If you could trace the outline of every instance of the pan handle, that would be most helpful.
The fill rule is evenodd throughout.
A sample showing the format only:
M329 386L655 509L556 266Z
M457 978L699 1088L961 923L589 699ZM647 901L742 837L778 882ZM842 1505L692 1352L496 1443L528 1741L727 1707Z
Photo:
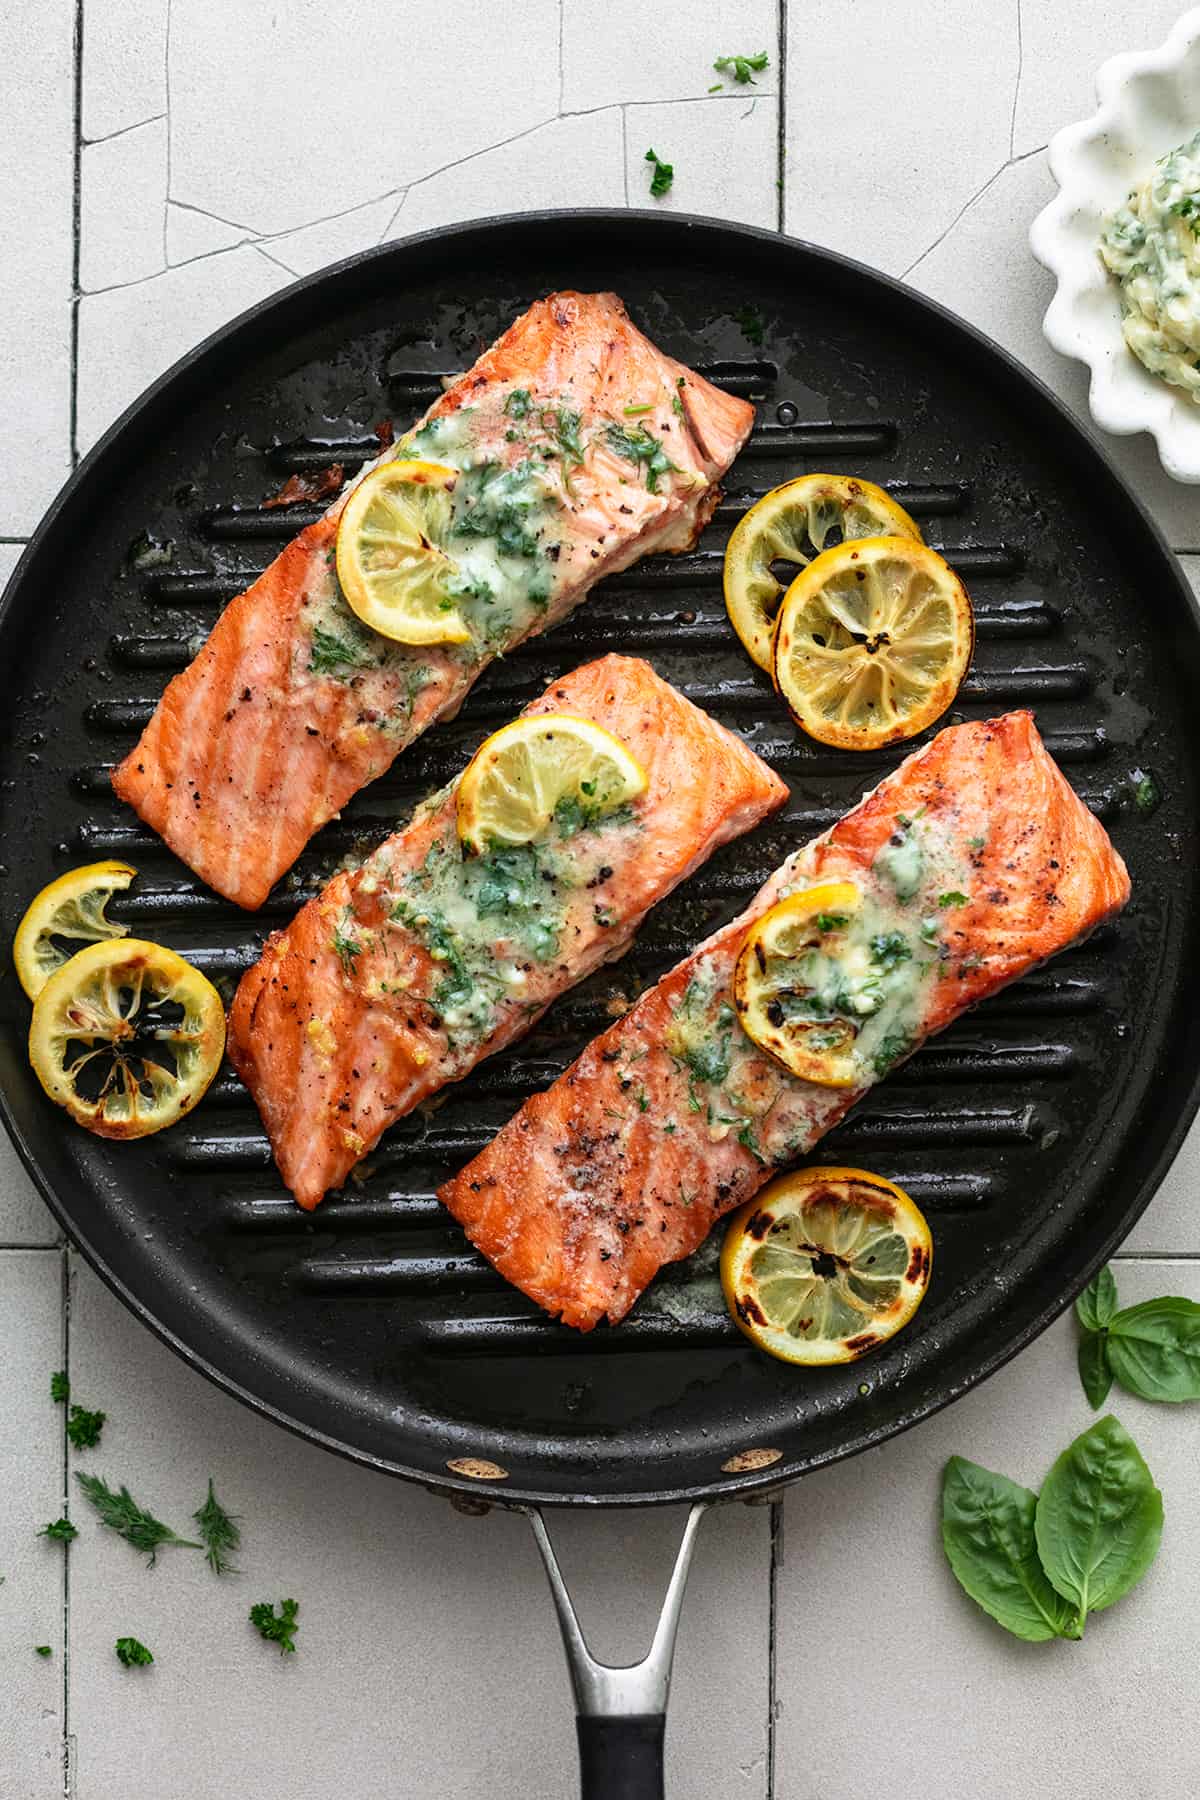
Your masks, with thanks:
M549 1579L569 1667L576 1704L582 1800L663 1800L663 1744L667 1705L678 1622L695 1539L706 1505L702 1501L691 1506L652 1643L643 1661L617 1668L598 1662L588 1648L540 1509L530 1509L528 1515Z

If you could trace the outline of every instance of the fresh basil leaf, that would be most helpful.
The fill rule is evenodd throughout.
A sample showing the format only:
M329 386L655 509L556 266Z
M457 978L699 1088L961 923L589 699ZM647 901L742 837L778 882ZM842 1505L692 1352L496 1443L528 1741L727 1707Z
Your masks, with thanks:
M1083 1290L1076 1300L1075 1309L1080 1322L1087 1331L1099 1331L1108 1325L1117 1311L1117 1291L1115 1279L1110 1266L1104 1265Z
M1107 1333L1087 1330L1081 1334L1078 1347L1078 1369L1085 1395L1094 1410L1100 1410L1111 1388L1113 1377L1107 1351Z
M1076 1608L1080 1629L1088 1613L1105 1610L1140 1581L1159 1550L1163 1517L1162 1497L1136 1445L1113 1415L1107 1415L1078 1437L1057 1459L1043 1485L1035 1513L1035 1538L1040 1562L1052 1586Z
M1029 1642L1045 1641L1060 1636L1079 1636L1072 1607L1049 1584L1038 1560L1034 1532L1037 1498L1030 1490L956 1455L947 1462L942 1489L942 1541L952 1571L967 1595L1009 1632Z
M1200 1399L1200 1304L1181 1297L1161 1297L1117 1312L1109 1327L1109 1360L1116 1379L1131 1392L1148 1400L1172 1402Z

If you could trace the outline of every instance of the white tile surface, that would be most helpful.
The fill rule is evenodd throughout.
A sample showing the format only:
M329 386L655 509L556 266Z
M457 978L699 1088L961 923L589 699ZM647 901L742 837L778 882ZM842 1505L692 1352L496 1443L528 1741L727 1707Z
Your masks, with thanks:
M175 360L227 320L288 283L291 276L250 244L189 262L143 282L82 297L79 308L78 428L81 448L87 449L120 412Z
M8 71L8 101L0 110L0 320L0 460L5 476L0 492L0 535L28 535L68 472L70 461L70 303L73 251L73 51L74 7L71 0L41 0L36 7L0 7L0 70Z
M943 232L970 198L1008 157L1018 58L1016 7L1013 3L981 8L971 0L942 0L904 9L902 25L893 0L857 0L851 16L838 0L812 0L788 14L786 225L791 233L866 259L891 273L901 273Z
M0 1126L0 1247L52 1246L60 1240L57 1224L27 1175L4 1129ZM0 1330L4 1318L0 1312Z
M166 51L169 0L83 0L83 48L82 127L85 140L101 139L165 114L167 106Z
M1017 155L1046 143L1063 126L1090 115L1095 109L1095 74L1101 64L1114 54L1149 48L1162 42L1184 9L1181 0L1142 0L1132 9L1122 0L1088 0L1087 4L1039 4L1037 0L1020 0L1022 67L1014 117L1014 148Z
M140 281L162 270L165 265L165 210L167 182L167 123L160 118L83 148L81 163L81 227L80 284L84 292Z
M1029 1800L1042 1794L1065 1800L1200 1793L1200 1751L1192 1728L1196 1615L1200 1600L1196 1497L1200 1484L1200 1440L1192 1407L1150 1406L1114 1389L1107 1406L1135 1437L1164 1496L1165 1522L1161 1555L1140 1586L1108 1612L1089 1621L1082 1642L1029 1645L1008 1636L959 1591L943 1558L938 1533L941 1473L948 1456L958 1453L1036 1489L1055 1457L1093 1418L1074 1372L1074 1323L1063 1319L1017 1360L972 1395L888 1446L801 1482L785 1500L783 1556L777 1583L777 1800L861 1800L865 1769L884 1757L891 1800ZM1200 1273L1195 1264L1120 1264L1121 1304L1170 1292L1200 1299Z
M759 95L749 88L726 95L679 103L626 107L625 112L627 152L628 199L631 205L735 219L745 223L774 228L778 215L777 101L769 94ZM649 191L654 167L645 160L649 147L674 168L674 183L666 195L654 200Z
M371 0L295 0L287 7L214 5L211 0L173 0L170 32L172 197L264 233L287 231L380 196L553 117L558 109L558 0L521 0L498 36L495 8L481 4L380 7Z
M764 92L775 91L777 71L777 8L773 0L741 0L732 8L726 0L691 0L684 18L673 16L668 29L649 15L641 0L569 0L563 7L562 63L563 71L563 109L569 111L631 101L657 101L698 97L728 78L712 69L717 57L768 51L772 66L754 79Z
M241 1576L217 1581L194 1552L163 1549L153 1570L77 1506L82 1535L72 1552L70 1701L80 1795L227 1800L234 1770L240 1800L327 1800L332 1793L487 1793L509 1800L562 1800L573 1784L573 1712L550 1602L527 1524L511 1515L466 1520L442 1502L309 1448L220 1395L148 1336L83 1267L73 1278L71 1361L91 1400L110 1414L101 1445L85 1461L183 1533L211 1474L221 1499L242 1517ZM769 1512L737 1506L707 1520L684 1613L668 1746L674 1794L694 1800L765 1797ZM682 1523L675 1513L550 1521L597 1654L630 1659L644 1648ZM285 1659L258 1639L245 1617L253 1601L291 1596L301 1602L297 1655ZM137 1635L157 1656L153 1670L123 1672L112 1652L117 1635Z
M0 1792L9 1800L54 1800L63 1793L64 1549L56 1542L37 1538L36 1532L62 1512L62 1412L49 1399L49 1372L62 1365L60 1336L61 1256L57 1251L0 1251L0 1324L4 1341L0 1367L0 1468L3 1472L4 1501L0 1518L0 1694ZM51 1644L51 1659L36 1656L35 1645Z
M558 120L537 128L513 142L485 152L411 185L385 233L388 238L400 237L460 220L544 207L622 205L624 198L624 159L620 108L611 108L590 115Z
M378 243L395 215L402 198L401 193L391 193L377 200L288 234L272 238L266 246L269 254L298 276L310 273Z

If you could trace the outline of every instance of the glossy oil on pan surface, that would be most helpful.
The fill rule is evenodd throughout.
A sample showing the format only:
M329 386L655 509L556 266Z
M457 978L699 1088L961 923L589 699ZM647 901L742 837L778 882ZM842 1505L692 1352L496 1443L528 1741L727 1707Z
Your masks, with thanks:
M44 1101L24 1057L29 1010L10 968L0 980L0 1082L9 1129L65 1227L132 1308L205 1373L285 1424L356 1459L441 1487L482 1488L449 1465L473 1458L498 1466L487 1498L593 1504L746 1493L885 1439L988 1374L1045 1325L1125 1233L1154 1190L1195 1108L1200 1025L1191 990L1200 950L1200 863L1190 848L1200 791L1200 635L1180 572L1137 502L1059 405L1000 352L917 296L826 252L742 228L649 215L559 214L472 225L385 248L303 282L219 333L154 387L87 458L21 562L0 614L0 931L8 942L28 897L66 865L119 854L140 872L112 912L191 958L229 992L262 943L352 846L374 841L554 675L610 648L636 652L759 750L792 786L786 811L718 855L650 918L630 954L559 1002L525 1041L390 1133L347 1191L305 1216L280 1186L248 1094L225 1072L195 1116L164 1135L124 1146L87 1137ZM874 1092L822 1148L826 1160L860 1163L904 1184L930 1217L937 1251L932 1289L911 1330L857 1367L801 1372L755 1354L727 1320L715 1275L717 1243L659 1279L623 1326L582 1337L548 1321L474 1255L433 1194L533 1089L546 1085L625 1002L737 909L792 847L827 825L901 758L834 753L800 737L726 625L719 572L729 528L758 494L811 468L861 474L887 485L964 577L977 605L977 656L950 720L1030 705L1052 752L1129 862L1134 900L1120 921L969 1016ZM107 777L217 614L312 513L261 508L289 473L362 460L383 418L405 424L534 297L562 286L616 289L655 342L758 405L756 430L695 553L649 560L607 583L568 622L488 671L455 723L435 728L319 835L259 916L245 915L206 890L111 793Z

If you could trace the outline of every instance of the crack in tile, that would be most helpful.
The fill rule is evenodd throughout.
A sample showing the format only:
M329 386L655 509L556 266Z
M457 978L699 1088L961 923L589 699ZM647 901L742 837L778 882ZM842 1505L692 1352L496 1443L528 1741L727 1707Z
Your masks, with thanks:
M1023 71L1023 40L1022 17L1022 0L1015 0L1017 44L1017 68L1013 94L1010 121L1009 148L1009 159L1013 158L1015 150L1015 136L1019 96Z
M272 253L262 241L249 243L249 247L255 250L276 267L293 278L299 278L299 272L288 264L280 257Z
M394 232L394 228L407 200L409 189L405 188L401 194L399 201L376 242L380 244L389 241Z
M974 192L970 195L947 225L929 245L902 272L897 279L904 281L940 246L971 209L1009 169L1043 153L1048 147L1044 144L1016 156L1011 156Z
M82 138L81 142L84 148L107 144L147 125L167 118L167 112L163 111L95 138Z
M622 106L620 110L621 116L622 162L624 201L626 207L630 207L629 178L629 156L627 108Z

